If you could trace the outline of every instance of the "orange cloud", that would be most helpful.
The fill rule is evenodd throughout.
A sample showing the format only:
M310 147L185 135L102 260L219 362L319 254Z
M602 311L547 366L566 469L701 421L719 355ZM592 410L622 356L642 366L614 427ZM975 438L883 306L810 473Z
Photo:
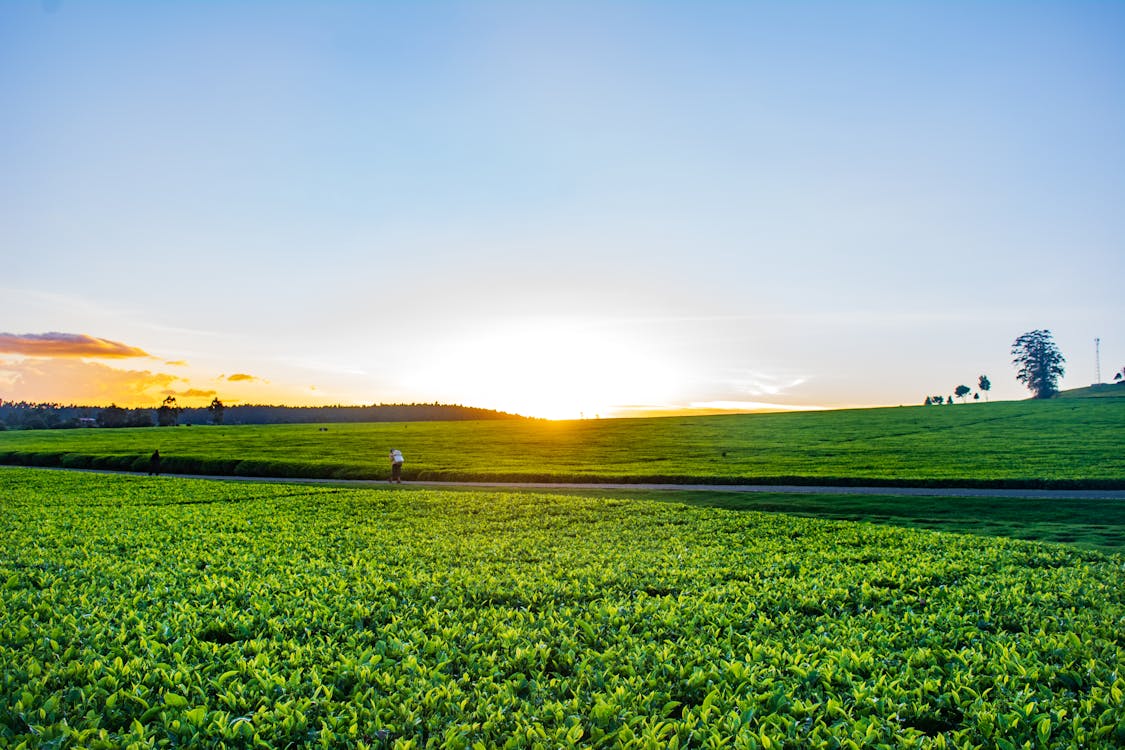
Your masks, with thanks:
M255 381L259 379L255 376L243 373L238 373L228 376L226 379L231 382L250 381Z
M10 353L34 357L63 358L80 358L84 357L113 358L150 357L148 353L140 349L122 343L94 337L88 335L50 332L43 334L17 334L0 333L0 352Z
M174 383L183 379L172 375L144 370L124 370L97 363L73 359L28 359L17 361L0 361L0 399L17 401L71 403L87 405L103 405L114 403L123 406L149 406L160 402L165 391Z
M169 395L186 398L211 398L217 396L217 391L211 390L190 389L180 392L169 392Z

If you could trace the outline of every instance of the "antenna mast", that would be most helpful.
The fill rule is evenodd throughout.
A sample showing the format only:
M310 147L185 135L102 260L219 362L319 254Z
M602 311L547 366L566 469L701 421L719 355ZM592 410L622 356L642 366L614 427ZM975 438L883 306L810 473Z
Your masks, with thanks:
M1100 338L1095 338L1096 358L1096 377L1095 384L1101 384L1102 380L1100 366Z

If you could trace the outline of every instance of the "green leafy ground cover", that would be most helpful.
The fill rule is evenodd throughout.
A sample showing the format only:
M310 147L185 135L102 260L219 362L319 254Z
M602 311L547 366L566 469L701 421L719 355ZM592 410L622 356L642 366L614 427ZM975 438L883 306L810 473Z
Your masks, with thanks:
M0 494L0 747L544 747L1116 747L1125 742L1124 557L1053 545L622 498L546 494L254 485L7 469Z
M118 430L10 431L0 433L0 463L141 470L155 447L164 455L166 472L298 477L385 478L389 470L386 455L391 447L401 448L408 458L404 478L440 480L639 481L738 483L744 482L1052 487L1125 487L1125 460L1120 426L1125 423L1125 398L1097 398L807 413L559 422L470 422L337 425L206 426Z
M735 510L749 510L838 520L857 521L992 537L1003 536L1019 539L1061 543L1084 549L1125 553L1125 501L1115 500L1051 498L957 497L895 495L755 493L714 491L670 490L653 491L581 490L586 496L651 499ZM580 493L572 490L548 490L552 492Z

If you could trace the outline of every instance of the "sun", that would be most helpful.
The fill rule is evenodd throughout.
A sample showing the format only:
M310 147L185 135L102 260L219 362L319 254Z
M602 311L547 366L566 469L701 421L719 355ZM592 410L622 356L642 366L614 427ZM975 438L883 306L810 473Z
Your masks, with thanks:
M576 419L614 416L618 408L638 403L666 403L677 385L677 368L655 355L647 343L608 326L576 321L529 321L504 324L484 333L454 342L416 378L430 392L443 394L442 399L547 419Z

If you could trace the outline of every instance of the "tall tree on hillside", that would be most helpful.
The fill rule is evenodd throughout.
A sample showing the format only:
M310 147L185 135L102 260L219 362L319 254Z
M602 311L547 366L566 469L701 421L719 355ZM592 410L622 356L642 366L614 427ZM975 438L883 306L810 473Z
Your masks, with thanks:
M1049 398L1058 393L1058 380L1065 372L1064 367L1065 359L1055 344L1049 330L1037 329L1019 336L1012 345L1013 365L1017 366L1017 380L1025 384L1032 392L1035 398Z
M967 386L962 384L957 386L954 393L958 397L964 402L966 396L971 392L971 388Z
M174 396L168 395L157 410L157 420L159 426L175 426L178 422L179 416L182 410L178 405Z
M989 400L987 395L991 388L991 384L989 379L986 374L979 375L978 384L979 391L986 394L986 400Z
M221 425L223 422L225 407L216 395L207 409L212 423L216 425Z

